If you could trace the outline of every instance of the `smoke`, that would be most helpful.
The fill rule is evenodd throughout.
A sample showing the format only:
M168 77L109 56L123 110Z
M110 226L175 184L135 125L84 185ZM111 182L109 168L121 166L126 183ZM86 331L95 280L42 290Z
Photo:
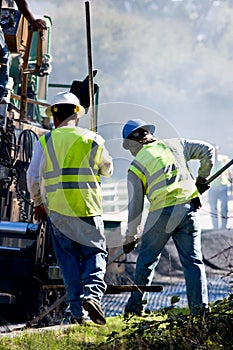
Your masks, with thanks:
M91 19L93 62L93 68L99 70L95 80L100 87L100 104L116 102L125 103L140 104L157 111L167 119L178 131L183 137L199 139L203 139L212 143L221 145L222 151L231 157L233 150L232 134L233 130L232 103L233 86L231 73L233 69L231 36L233 24L233 10L228 1L222 2L199 2L187 1L175 2L171 1L161 2L155 2L154 6L148 2L136 1L129 6L123 2L119 3L109 0L100 0L91 2ZM43 14L46 9L46 14L51 16L53 24L52 31L51 52L53 56L53 70L50 77L50 82L71 84L74 79L81 80L88 74L84 1L72 0L66 3L52 0L45 6L44 1L39 7L38 2L31 0L31 8L36 5L36 9ZM118 120L107 116L105 122L114 122ZM58 91L49 89L49 97Z

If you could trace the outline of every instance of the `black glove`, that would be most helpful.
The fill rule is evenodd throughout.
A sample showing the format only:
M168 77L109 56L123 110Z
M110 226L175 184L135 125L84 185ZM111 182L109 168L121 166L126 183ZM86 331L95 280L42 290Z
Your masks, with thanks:
M202 206L201 201L199 197L194 197L196 198L191 199L190 203L194 206L195 209L200 209Z
M137 236L137 235L132 236L126 235L126 238L124 243L123 244L123 249L124 253L128 254L129 253L134 250L137 246L139 240Z
M201 195L203 193L210 188L210 184L206 184L206 178L202 177L197 177L196 182L196 186L198 190L198 191Z

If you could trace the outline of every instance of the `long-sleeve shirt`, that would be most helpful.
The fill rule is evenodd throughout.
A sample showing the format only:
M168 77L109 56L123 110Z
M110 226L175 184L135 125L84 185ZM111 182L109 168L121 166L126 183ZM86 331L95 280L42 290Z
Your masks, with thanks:
M186 163L191 160L200 160L200 165L198 171L198 176L204 178L208 177L210 173L213 166L214 160L214 146L206 142L197 140L181 139L172 139L168 140L164 140L175 156L178 162L181 161ZM145 191L143 184L139 177L131 171L129 171L127 180L128 192L129 203L128 204L128 228L127 233L131 236L137 234L137 229L141 222L144 205L144 201ZM181 143L182 147L182 153L178 151L176 145Z

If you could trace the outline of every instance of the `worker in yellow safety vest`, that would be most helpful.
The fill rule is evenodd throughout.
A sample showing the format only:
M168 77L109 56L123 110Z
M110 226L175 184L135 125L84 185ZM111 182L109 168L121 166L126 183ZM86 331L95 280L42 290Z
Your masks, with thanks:
M113 169L112 160L104 145L104 139L94 132L77 126L78 121L85 111L76 96L70 92L62 92L55 95L52 105L46 108L46 113L49 117L53 117L55 128L50 132L40 137L34 151L30 165L27 172L27 185L35 206L34 215L36 220L45 221L48 214L48 223L51 233L55 254L61 269L67 294L66 300L71 312L71 322L83 323L85 310L89 313L91 320L98 324L105 324L106 320L101 305L101 300L107 286L104 280L106 270L106 259L107 255L102 216L102 201L100 176L111 176Z
M227 228L228 210L228 201L229 197L228 194L228 190L232 181L233 176L232 172L229 168L228 170L224 172L217 178L212 182L210 190L208 192L208 197L211 213L212 224L214 229L223 229L223 230ZM215 163L212 172L215 173L230 161L230 158L226 155L221 154L219 145L215 145Z
M208 143L201 141L195 141L184 139L159 140L154 137L155 126L147 123L140 119L134 119L128 121L124 126L122 132L124 148L130 151L134 158L128 170L128 224L123 249L126 254L130 253L138 244L138 229L141 223L144 204L144 196L146 196L150 204L149 211L144 227L137 261L134 281L136 285L151 285L154 274L154 270L160 259L162 249L171 237L175 243L183 269L186 283L188 303L192 314L196 314L202 310L209 310L208 299L207 283L201 248L201 229L197 210L201 205L198 195L210 187L203 183L209 175L213 165L214 155L214 147ZM147 301L147 294L139 291L133 291L125 308L125 313L141 314ZM194 179L189 170L187 162L192 159L197 159L201 162L198 171L198 179Z

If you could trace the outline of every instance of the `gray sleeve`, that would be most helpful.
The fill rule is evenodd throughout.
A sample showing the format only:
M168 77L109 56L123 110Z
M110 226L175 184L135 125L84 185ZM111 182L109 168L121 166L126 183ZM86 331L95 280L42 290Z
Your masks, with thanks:
M129 171L128 174L127 182L128 190L128 230L127 234L130 236L136 235L137 233L138 226L140 225L141 221L144 204L144 190L143 185L140 179L131 171Z
M209 143L205 142L206 141L194 140L182 139L182 141L184 148L184 154L187 162L188 161L193 159L194 160L199 160L200 162L200 166L198 170L198 176L203 177L205 178L209 176L212 168L214 164L215 154L215 147Z
M42 149L40 141L38 140L34 150L30 164L26 174L27 187L29 192L30 192L30 196L36 206L40 205L42 203L41 188L41 182L40 173L44 166L45 160L43 156L43 149Z
M107 150L103 145L102 160L102 161L100 165L99 174L106 177L110 177L113 173L113 164L112 159Z
M113 164L112 157L110 156L108 151L105 146L105 140L98 134L92 132L92 135L94 135L93 139L96 144L100 147L102 148L101 156L99 160L100 161L99 168L99 175L101 175L105 177L109 177L112 176L113 172Z

